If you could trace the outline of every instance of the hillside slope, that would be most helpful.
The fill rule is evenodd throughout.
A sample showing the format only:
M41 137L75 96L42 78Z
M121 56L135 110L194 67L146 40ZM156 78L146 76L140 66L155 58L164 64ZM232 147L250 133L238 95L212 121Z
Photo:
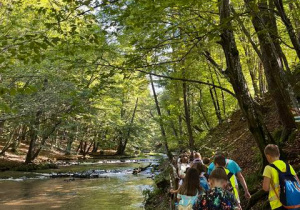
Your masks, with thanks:
M252 173L258 169L260 165L260 154L258 148L254 139L248 128L247 122L244 118L240 110L234 112L231 117L215 128L209 133L205 139L205 146L203 147L204 151L204 156L211 156L213 151L221 150L225 152L229 158L234 159L241 167L246 175ZM264 102L262 106L262 112L269 131L275 136L280 132L280 124L278 116L276 109L275 104L269 100ZM300 163L300 133L299 128L294 134L292 141L285 144L284 149L288 155L288 161L294 165L298 168Z

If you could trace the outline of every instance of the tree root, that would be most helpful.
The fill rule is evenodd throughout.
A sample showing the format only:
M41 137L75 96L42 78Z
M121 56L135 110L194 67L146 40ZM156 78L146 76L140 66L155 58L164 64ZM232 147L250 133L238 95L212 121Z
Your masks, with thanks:
M259 201L266 198L268 194L267 192L261 189L262 190L259 190L255 193L253 194L246 207L245 210L249 210Z

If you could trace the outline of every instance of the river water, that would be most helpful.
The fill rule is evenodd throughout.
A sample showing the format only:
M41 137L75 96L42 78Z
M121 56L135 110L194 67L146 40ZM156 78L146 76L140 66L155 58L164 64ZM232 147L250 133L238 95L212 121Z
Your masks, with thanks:
M143 190L150 189L153 184L153 180L148 176L151 176L150 169L137 175L132 175L132 170L135 168L148 165L147 160L141 163L126 162L124 163L117 162L105 163L83 163L79 165L63 166L56 169L32 172L0 172L0 210L41 210L45 209L96 210L128 210L143 209L143 200L144 202ZM89 170L106 170L100 175L104 178L87 179L75 178L50 178L50 174L55 174L59 172L79 172Z

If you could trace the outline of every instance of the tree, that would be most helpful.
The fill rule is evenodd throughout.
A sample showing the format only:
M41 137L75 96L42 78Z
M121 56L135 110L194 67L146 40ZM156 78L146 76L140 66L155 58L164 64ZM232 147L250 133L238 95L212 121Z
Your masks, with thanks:
M292 131L292 130L296 128L296 125L291 112L291 107L292 101L290 93L288 93L293 91L288 87L290 86L284 74L280 57L277 52L276 45L277 47L276 40L273 40L268 27L272 26L269 12L267 9L267 4L265 0L258 5L254 4L252 0L245 0L245 2L248 7L252 16L252 23L257 33L260 44L262 57L262 61L266 75L267 80L269 88L269 92L271 93L273 99L276 104L280 119L285 130L283 131L281 139L285 142ZM259 8L260 13L252 7L255 6Z

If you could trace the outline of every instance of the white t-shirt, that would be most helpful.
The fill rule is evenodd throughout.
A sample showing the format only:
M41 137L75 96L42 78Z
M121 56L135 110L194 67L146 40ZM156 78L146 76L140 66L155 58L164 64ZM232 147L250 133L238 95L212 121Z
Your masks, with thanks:
M190 167L190 165L186 163L181 163L179 166L179 176L185 176L186 169Z

